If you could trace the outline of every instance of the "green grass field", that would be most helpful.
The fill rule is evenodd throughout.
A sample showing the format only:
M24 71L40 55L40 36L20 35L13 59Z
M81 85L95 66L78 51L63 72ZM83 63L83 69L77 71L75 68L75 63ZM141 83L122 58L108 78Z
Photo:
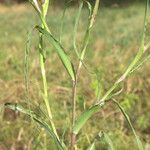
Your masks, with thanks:
M123 8L117 7L101 8L98 14L97 19L90 37L90 42L88 46L87 53L84 61L88 69L83 68L80 76L78 88L77 104L78 114L93 103L96 99L97 81L95 76L91 75L89 71L98 70L103 86L101 90L102 94L111 87L114 82L124 71L135 55L140 45L139 43L143 27L144 9L144 5L140 4L134 4ZM24 66L24 60L25 46L27 38L27 32L32 28L34 24L39 24L38 19L32 8L26 4L22 5L16 5L9 7L0 5L0 104L7 102L25 103ZM122 105L129 115L134 126L143 143L145 150L150 150L150 104L149 100L150 94L150 62L146 62L136 73L134 73L122 84L118 90L123 89L122 93L115 97ZM51 103L55 123L59 134L63 136L65 143L69 143L69 133L71 106L71 84L66 73L53 48L46 44L47 55L46 66L48 85L49 99ZM6 109L0 116L0 150L9 150L44 149L47 147L51 150L55 149L53 142L45 134L43 130L42 131L29 119L23 115ZM136 150L137 148L133 135L124 118L118 109L113 103L109 103L86 124L82 130L78 142L78 147L84 150L91 141L102 131L108 134L116 150ZM44 113L44 109L41 91L42 83L38 57L38 37L36 32L33 33L32 48L30 59L30 67L29 74L30 78L29 87L30 100L33 105L33 109L39 113ZM73 41L72 37L73 33L75 18L77 11L76 7L72 7L67 10L62 37L62 43L70 57L74 60L74 64L78 60L73 49ZM51 7L48 16L48 23L51 30L55 37L59 38L61 22L61 18L63 10L61 8ZM80 21L78 32L78 46L80 47L83 38L88 17L86 9L84 7ZM107 150L109 147L103 138L98 138L97 149ZM148 25L146 41L150 40L149 34L150 30ZM150 18L147 22L150 23Z

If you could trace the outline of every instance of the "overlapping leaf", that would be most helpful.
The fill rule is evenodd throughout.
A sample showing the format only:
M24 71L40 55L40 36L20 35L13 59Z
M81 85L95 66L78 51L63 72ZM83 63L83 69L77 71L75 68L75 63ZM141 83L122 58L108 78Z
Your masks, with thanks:
M68 73L73 81L75 80L75 73L74 68L69 58L64 49L58 41L54 38L52 34L51 34L47 31L39 26L36 26L36 29L45 36L47 37L50 42L55 48L56 51L62 62Z
M43 120L40 119L38 115L33 112L33 111L26 109L20 105L17 104L7 103L3 106L6 108L13 109L11 110L18 111L27 115L30 117L43 128L47 131L50 136L55 142L59 150L65 150L61 143L55 134L52 130L50 126Z

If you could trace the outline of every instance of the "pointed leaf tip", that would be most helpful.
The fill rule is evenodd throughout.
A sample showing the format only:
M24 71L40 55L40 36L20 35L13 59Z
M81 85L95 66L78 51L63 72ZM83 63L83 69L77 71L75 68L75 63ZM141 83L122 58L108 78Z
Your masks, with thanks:
M39 26L35 26L36 29L46 37L47 37L47 38L52 45L54 46L57 53L62 62L68 73L73 81L75 81L75 72L74 67L71 61L65 51L61 44L54 38L52 34L51 34L47 31Z

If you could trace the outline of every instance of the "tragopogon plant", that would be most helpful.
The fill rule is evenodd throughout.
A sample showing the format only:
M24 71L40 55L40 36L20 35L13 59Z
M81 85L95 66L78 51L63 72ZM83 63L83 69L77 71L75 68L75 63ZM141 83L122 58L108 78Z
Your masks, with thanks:
M80 75L80 71L82 68L82 66L87 67L84 63L84 59L89 41L90 33L95 21L99 6L100 0L96 0L93 7L88 1L82 0L78 2L80 2L79 9L77 14L74 28L73 45L75 51L77 55L79 62L76 69L74 66L71 59L68 56L64 48L61 43L61 35L59 40L54 37L49 28L47 24L46 19L47 14L49 5L49 0L41 1L43 0L28 0L32 5L36 11L42 24L38 25L35 25L34 30L38 31L39 35L39 44L38 48L40 65L43 84L44 101L48 116L50 121L48 122L44 121L39 115L32 111L29 103L29 108L27 109L18 104L6 103L3 107L19 111L29 116L38 124L47 131L50 136L54 141L60 150L68 150L66 149L74 150L77 144L76 141L76 137L79 132L87 121L106 104L111 101L116 104L124 116L128 123L136 139L139 150L142 150L143 148L142 144L139 139L127 114L119 103L113 98L118 94L113 92L126 78L129 75L134 71L138 69L150 56L149 55L143 59L143 55L148 48L149 48L149 44L145 46L145 35L147 24L147 15L149 0L147 0L145 12L144 25L143 33L142 35L140 48L132 62L129 65L123 74L103 96L98 99L96 103L86 110L80 115L76 119L76 104L77 86ZM71 118L72 122L71 132L70 145L65 145L65 144L58 133L56 127L54 123L49 101L48 97L47 86L46 74L45 67L45 60L46 60L43 39L43 37L46 37L52 46L53 46L69 76L70 76L70 82L72 82L72 114ZM78 48L76 42L76 38L78 27L80 17L84 3L88 7L89 13L89 19L87 28L84 37L81 49ZM30 45L30 37L27 42L27 45L25 57L26 62L25 65L26 89L27 100L28 98L28 60ZM111 149L114 149L110 139L107 134L104 133L104 137L109 144ZM90 150L94 150L95 144L94 141L89 147ZM68 5L71 1L66 4ZM63 15L65 15L65 10ZM62 34L62 27L61 32Z

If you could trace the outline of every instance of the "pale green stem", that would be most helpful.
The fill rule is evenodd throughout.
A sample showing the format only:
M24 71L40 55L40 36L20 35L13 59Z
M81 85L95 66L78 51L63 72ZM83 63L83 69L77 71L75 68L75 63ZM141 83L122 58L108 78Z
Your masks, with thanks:
M80 70L82 66L82 64L85 54L89 41L90 32L95 20L95 18L97 14L98 9L100 0L96 0L92 15L89 21L89 24L84 37L83 45L80 58L79 63L77 68L75 81L73 81L73 88L72 92L73 90L72 103L73 107L72 108L72 130L73 132L73 127L75 122L76 114L76 91L78 79L80 72ZM75 41L77 26L78 22L82 7L83 4L82 1L79 9L79 13L77 17L77 21L75 26L74 39L74 47L77 54L78 55L77 49ZM74 150L75 145L76 141L76 136L72 131L71 138L71 145L70 149L73 150Z
M43 83L44 96L44 100L48 114L49 118L50 118L50 122L53 130L57 137L58 139L58 135L54 124L52 115L49 102L48 98L48 94L47 90L48 92L47 84L46 73L45 69L44 58L42 54L40 52L40 64L42 77ZM39 46L41 46L40 44Z
M45 59L43 53L42 54L43 48L43 41L41 33L40 36L40 41L39 46L40 60L40 64L42 77L43 83L44 96L44 100L47 110L51 125L53 131L59 140L59 136L58 135L54 124L51 110L48 97L48 92L47 81L46 77L45 64ZM40 15L40 18L42 23L41 26L45 28L49 33L50 31L46 22L46 18L45 18L47 13L47 9L45 13L45 14L41 14L43 13L45 12L43 11L42 12ZM44 10L44 6L43 5L43 10ZM47 0L47 4L49 3ZM47 8L48 10L48 7Z

